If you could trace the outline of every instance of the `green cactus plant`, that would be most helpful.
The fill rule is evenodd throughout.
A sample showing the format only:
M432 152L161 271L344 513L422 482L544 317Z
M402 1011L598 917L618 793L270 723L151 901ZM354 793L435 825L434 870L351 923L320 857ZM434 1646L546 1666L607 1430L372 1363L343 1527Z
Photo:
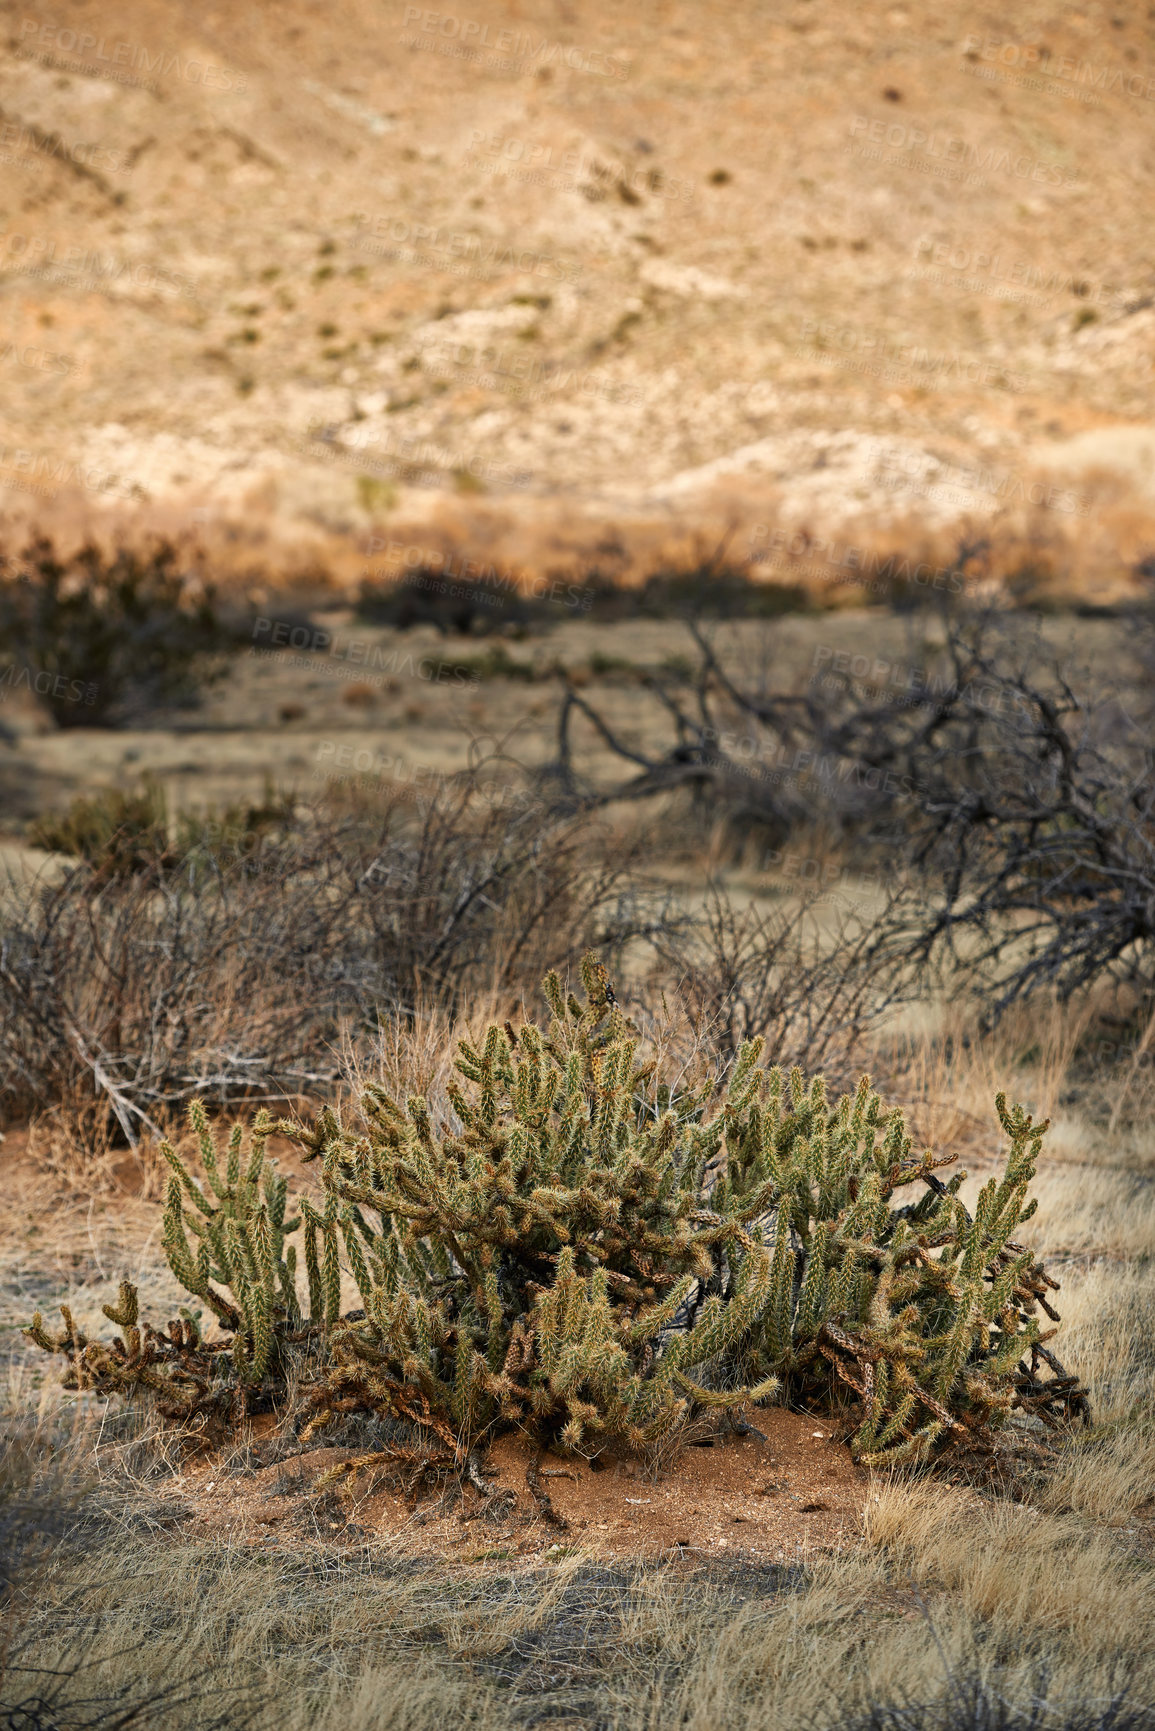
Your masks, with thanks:
M223 1172L202 1101L189 1106L189 1123L196 1134L210 1194L198 1184L169 1142L159 1145L170 1170L161 1238L171 1271L190 1294L203 1300L233 1337L233 1357L238 1376L244 1383L259 1384L276 1363L283 1335L300 1327L301 1316L296 1287L296 1248L284 1240L301 1225L299 1216L286 1221L287 1181L266 1165L266 1145L274 1124L267 1111L258 1112L251 1129L249 1158L242 1168L243 1128L238 1124L232 1129ZM228 1298L214 1288L213 1281L228 1287ZM199 1242L193 1252L186 1227ZM192 1204L192 1212L186 1211L185 1198Z
M1086 1395L1050 1354L1038 1312L1058 1321L1047 1296L1057 1285L1013 1235L1036 1207L1027 1198L1046 1128L998 1095L996 1111L1010 1146L1004 1172L984 1185L972 1218L958 1196L964 1173L942 1184L935 1170L953 1160L915 1152L901 1112L886 1110L867 1079L832 1106L822 1080L760 1067L760 1042L744 1044L725 1078L673 1093L622 1011L599 960L583 961L584 1004L546 976L549 1025L491 1026L481 1042L460 1041L447 1123L418 1095L401 1104L379 1085L367 1088L355 1127L326 1107L312 1127L257 1114L246 1159L239 1125L221 1158L199 1102L189 1110L208 1187L201 1187L168 1143L161 1148L171 1170L161 1235L172 1272L217 1320L224 1337L206 1343L189 1311L162 1336L140 1324L131 1287L107 1313L124 1336L110 1347L84 1341L66 1309L64 1334L48 1336L38 1315L29 1333L43 1347L69 1355L71 1377L152 1389L178 1413L211 1405L241 1414L252 1396L284 1392L294 1342L317 1347L303 1385L310 1430L357 1409L406 1422L416 1439L393 1450L420 1471L452 1467L478 1482L486 1444L508 1426L566 1450L657 1449L704 1409L726 1414L772 1398L842 1409L854 1455L876 1465L921 1459L953 1443L984 1447L1017 1409L1051 1424L1086 1413ZM295 1138L306 1161L320 1161L320 1199L288 1220L287 1184L265 1165L265 1144L274 1130ZM301 1312L292 1233L302 1226L308 1319ZM341 1315L342 1256L361 1296L361 1308Z
M657 1441L702 1401L734 1406L770 1395L778 1386L771 1376L753 1387L723 1384L726 1355L766 1301L771 1257L744 1228L770 1196L752 1193L723 1218L702 1209L702 1177L720 1142L724 1120L700 1121L710 1088L658 1110L650 1065L637 1063L637 1039L617 1007L600 964L591 955L583 966L588 1002L566 1001L556 974L544 982L553 1017L548 1034L526 1023L516 1035L493 1026L480 1049L462 1040L456 1069L474 1097L455 1084L449 1091L461 1130L437 1134L425 1100L412 1097L404 1108L376 1086L364 1096L369 1135L352 1137L331 1120L326 1139L299 1135L307 1158L323 1155L323 1183L364 1301L365 1317L333 1332L335 1366L317 1400L321 1416L359 1399L416 1417L426 1410L450 1428L465 1459L503 1424L518 1421L544 1442L595 1448L609 1441L638 1448ZM693 1291L716 1280L728 1249L738 1260L734 1289L725 1305L718 1295L687 1330L673 1328ZM726 1109L741 1111L753 1085L753 1053L742 1055L723 1097Z
M831 1109L820 1078L807 1087L798 1071L787 1079L772 1071L747 1118L728 1129L726 1171L717 1188L718 1203L774 1180L774 1297L747 1351L798 1389L825 1383L831 1373L861 1398L861 1419L851 1443L858 1457L873 1464L919 1458L943 1438L978 1440L1038 1394L1036 1370L1045 1339L1035 1311L1058 1320L1046 1296L1058 1286L1012 1235L1036 1210L1027 1198L1046 1128L998 1095L995 1108L1010 1144L1005 1171L983 1187L973 1219L957 1196L966 1173L943 1185L933 1171L955 1157L915 1156L901 1111L885 1112L868 1079ZM895 1192L922 1184L922 1195L895 1207ZM1084 1411L1083 1398L1069 1381L1067 1405Z
M1054 1284L1011 1235L1035 1209L1026 1199L1045 1129L999 1096L997 1110L1011 1146L1005 1173L984 1188L973 1220L957 1196L964 1173L941 1185L932 1153L914 1154L901 1112L886 1112L868 1080L831 1108L822 1082L759 1067L760 1043L743 1046L726 1083L673 1098L656 1080L595 956L584 961L585 1005L547 976L550 1028L492 1026L480 1046L462 1040L450 1095L458 1127L436 1130L425 1099L400 1104L378 1086L364 1094L364 1133L345 1130L331 1113L314 1132L282 1124L322 1166L330 1244L339 1228L365 1311L332 1331L335 1365L314 1397L318 1423L359 1404L452 1434L457 1459L471 1458L505 1424L571 1448L654 1445L703 1406L734 1409L776 1394L827 1402L856 1396L852 1449L874 1464L920 1458L945 1441L984 1441L1014 1408L1082 1410L1073 1378L1045 1390L1036 1373L1045 1338L1036 1315Z
M122 1339L109 1344L88 1341L77 1328L67 1305L61 1307L66 1329L61 1336L49 1335L38 1312L26 1334L45 1350L69 1355L66 1386L122 1393L149 1389L166 1416L184 1419L200 1412L237 1419L247 1411L254 1392L284 1380L286 1343L301 1337L302 1321L296 1289L296 1248L284 1241L300 1224L299 1218L287 1219L287 1182L266 1163L266 1146L273 1122L263 1110L254 1120L246 1160L242 1125L234 1126L222 1164L201 1101L194 1101L188 1109L209 1188L203 1189L167 1140L159 1146L171 1170L162 1223L162 1243L171 1272L191 1295L202 1300L231 1340L205 1341L201 1328L202 1313L183 1306L164 1334L139 1321L137 1288L124 1281L117 1306L104 1305L105 1314L121 1328Z

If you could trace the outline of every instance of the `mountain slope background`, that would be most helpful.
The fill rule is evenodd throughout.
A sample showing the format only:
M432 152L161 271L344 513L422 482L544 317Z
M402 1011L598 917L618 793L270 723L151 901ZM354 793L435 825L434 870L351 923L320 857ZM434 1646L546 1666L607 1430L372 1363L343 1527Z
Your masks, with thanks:
M34 522L67 532L192 528L227 561L281 576L313 565L345 581L434 547L524 571L595 562L624 573L719 539L772 577L799 574L851 589L872 548L944 560L961 537L994 536L1007 575L1027 566L1060 593L1116 598L1155 547L1155 270L1147 211L1155 116L1155 8L976 8L945 18L929 6L647 4L636 13L568 3L477 6L459 15L395 3L230 8L103 3L4 7L0 83L0 354L3 514L8 536Z

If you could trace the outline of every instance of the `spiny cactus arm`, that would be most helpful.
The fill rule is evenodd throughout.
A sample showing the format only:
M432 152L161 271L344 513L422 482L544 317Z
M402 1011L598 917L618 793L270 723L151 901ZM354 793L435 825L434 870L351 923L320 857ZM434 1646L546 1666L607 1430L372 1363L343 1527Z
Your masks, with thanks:
M880 1450L870 1450L856 1446L856 1439L851 1439L851 1448L856 1457L863 1465L892 1467L910 1464L923 1460L929 1455L946 1428L942 1422L935 1419L911 1435L900 1445Z
M296 1282L297 1258L296 1245L290 1244L284 1248L284 1252L277 1264L277 1278L281 1296L289 1326L294 1329L299 1328L301 1321L300 1303Z
M367 1306L372 1283L362 1247L361 1234L351 1209L347 1207L341 1213L341 1226L350 1268L363 1301Z
M159 1144L160 1151L180 1184L193 1202L207 1218L212 1218L216 1211L200 1187L193 1179L173 1147L166 1139Z
M222 1226L222 1236L227 1259L221 1266L227 1271L228 1284L236 1291L238 1281L243 1285L255 1281L260 1282L262 1277L253 1240L253 1220L243 1217L224 1219Z
M884 1175L892 1171L900 1171L911 1164L910 1155L913 1144L912 1138L907 1134L905 1115L900 1108L896 1107L880 1117L879 1126L883 1131L882 1140L874 1150L874 1163L878 1172Z
M990 1224L987 1243L987 1268L992 1269L998 1266L1002 1253L1019 1227L1031 1218L1036 1211L1036 1202L1026 1202L1027 1185L1023 1182L1008 1195L996 1198L994 1216Z
M232 1360L234 1371L242 1383L252 1382L251 1365L252 1355L250 1330L246 1326L238 1329L234 1336L232 1350Z
M223 1177L218 1168L216 1148L209 1126L207 1116L203 1102L198 1099L190 1103L187 1115L190 1126L197 1138L199 1152L210 1188L218 1200L222 1200L228 1195L232 1181L231 1171L228 1178ZM235 1146L239 1146L242 1127L238 1124L234 1129L230 1146L231 1155Z
M1013 1145L1030 1142L1041 1144L1041 1140L1050 1126L1049 1118L1035 1125L1032 1118L1019 1103L1008 1109L1006 1093L1000 1090L995 1099L996 1110L1002 1127Z
M766 1043L762 1035L743 1042L730 1073L726 1093L726 1104L729 1111L736 1116L747 1109L758 1092L761 1078L756 1066Z
M937 1398L948 1401L955 1381L967 1360L982 1326L978 1304L979 1294L971 1288L957 1307L952 1325L941 1337L924 1340L929 1362L926 1379Z
M274 1353L274 1333L270 1311L270 1299L263 1285L253 1283L247 1291L246 1319L252 1342L251 1362L246 1365L247 1379L257 1384L263 1379L268 1369Z
M762 1249L751 1250L745 1258L729 1300L724 1303L715 1297L707 1300L694 1324L686 1336L681 1362L690 1365L703 1365L732 1352L765 1312L770 1293L773 1263L769 1254Z
M558 1023L564 1026L566 1019L566 1008L562 985L558 973L551 969L546 974L542 983L543 993L550 1011Z
M167 1202L162 1225L162 1245L171 1271L188 1292L206 1302L226 1329L234 1331L242 1325L241 1313L230 1301L213 1289L210 1283L210 1262L207 1242L203 1238L194 1259L185 1234L179 1181L173 1176L169 1182ZM220 1231L214 1230L213 1235L220 1243L218 1261L224 1253L223 1241ZM227 1271L223 1267L216 1277L231 1285Z
M1021 1289L1024 1277L1034 1261L1031 1250L1024 1250L1016 1257L1008 1257L1003 1246L998 1257L986 1271L986 1277L991 1281L988 1290L980 1295L977 1308L980 1314L988 1323L1006 1312Z
M136 1327L139 1321L139 1307L138 1290L135 1285L127 1280L121 1280L119 1290L119 1301L117 1305L107 1304L102 1306L103 1313L115 1324L123 1328Z
M267 1298L272 1299L277 1270L274 1249L273 1228L268 1216L267 1208L263 1202L252 1219L249 1235L252 1246L257 1274Z
M829 1294L829 1278L827 1263L830 1233L828 1223L821 1220L815 1229L808 1251L805 1273L796 1307L794 1329L795 1340L800 1342L814 1338L827 1313Z
M203 1100L196 1098L190 1102L187 1115L190 1126L196 1136L200 1155L212 1188L218 1197L222 1197L228 1187L221 1178L217 1164L216 1150ZM234 1136L239 1147L239 1125L234 1128Z
M44 1324L42 1313L37 1309L30 1325L23 1328L21 1332L43 1350L50 1353L70 1353L74 1350L71 1335L66 1331L60 1335L53 1335L49 1333Z
M625 1316L621 1324L622 1338L628 1345L639 1345L654 1339L674 1318L688 1296L698 1283L692 1274L685 1274L675 1284L665 1299L660 1304L643 1306L633 1317Z
M323 1300L323 1320L330 1329L340 1318L341 1305L340 1294L340 1274L335 1207L335 1200L330 1194L321 1227L322 1247L321 1285ZM329 1203L334 1203L334 1209L330 1210Z
M704 1387L682 1372L675 1370L674 1377L677 1384L699 1406L725 1409L748 1404L759 1404L770 1399L781 1391L781 1381L775 1376L771 1376L752 1386L717 1390Z
M240 1161L242 1142L242 1126L238 1123L234 1127L230 1137L227 1153L227 1185L229 1190L235 1190L240 1182Z
M318 1255L318 1236L322 1228L322 1220L308 1202L302 1202L305 1235L304 1244L306 1275L309 1297L309 1323L315 1328L325 1322L325 1301Z
M287 1219L289 1193L287 1178L276 1173L273 1163L266 1163L261 1189L264 1203L274 1235L275 1254L280 1255L283 1249L283 1240L299 1229L300 1223L299 1214Z
M780 1204L771 1266L770 1293L762 1324L766 1350L772 1364L784 1368L793 1358L793 1323L795 1308L795 1287L798 1265L798 1254L792 1246L789 1210Z
M188 1306L178 1306L178 1314L183 1326L183 1343L186 1349L199 1349L203 1344L203 1339L200 1322L202 1312L194 1312Z
M265 1163L267 1142L273 1131L273 1121L266 1108L261 1107L256 1114L251 1127L250 1136L251 1151L249 1164L245 1176L245 1186L254 1187L258 1184Z

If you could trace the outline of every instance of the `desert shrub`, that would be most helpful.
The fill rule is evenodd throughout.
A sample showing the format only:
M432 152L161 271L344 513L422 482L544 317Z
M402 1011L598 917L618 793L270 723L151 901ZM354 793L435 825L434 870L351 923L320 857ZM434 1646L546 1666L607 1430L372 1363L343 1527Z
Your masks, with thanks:
M364 579L359 590L356 611L358 619L403 630L429 623L443 635L484 635L494 631L522 632L544 617L544 608L519 592L515 583L494 577L452 577L432 567L423 566L393 580Z
M632 619L709 618L774 618L786 614L811 610L814 598L806 584L763 580L745 564L706 555L681 561L663 561L631 583L595 567L581 573L581 590L588 599L587 616L600 622L614 622Z
M1134 628L1110 678L1066 663L1024 621L954 612L918 690L863 688L850 673L828 670L801 689L747 647L724 657L716 635L689 621L699 663L689 689L667 676L652 675L658 731L643 741L621 735L563 668L553 785L572 808L690 796L739 832L762 835L774 845L815 826L851 841L863 865L897 867L910 892L896 906L890 928L917 963L948 968L956 990L969 983L983 995L989 1020L1041 988L1064 999L1097 982L1123 982L1149 1004L1155 981L1155 769L1149 709L1150 630ZM595 740L626 767L616 785L582 771L588 745Z
M752 1039L762 1039L764 1057L775 1064L845 1076L865 1036L912 989L912 975L884 917L862 919L851 909L828 931L815 919L814 896L803 895L801 907L762 909L755 902L737 908L718 884L709 884L697 919L661 929L651 940L656 959L652 982L674 978L694 1039L720 1058Z
M229 636L217 615L213 590L190 579L175 545L162 539L145 551L123 546L110 555L90 543L70 557L59 556L50 540L41 536L0 573L0 640L4 645L5 683L36 690L60 727L119 725L153 706L195 701L198 680L210 675L213 659L228 647Z
M93 862L10 882L0 903L0 1104L9 1115L59 1109L102 1096L111 1128L132 1143L144 1128L155 1134L194 1097L280 1101L324 1093L338 1080L342 1042L370 1041L385 1020L435 1006L454 1014L479 994L510 1002L550 965L571 966L591 942L616 947L657 919L635 876L627 884L630 852L600 851L588 822L551 822L535 803L497 805L468 777L417 807L399 794L323 800L285 815L263 808L222 829L201 818L161 852L151 851L156 835L78 826L71 843L92 845Z
M1009 1148L1005 1172L984 1185L973 1218L958 1199L963 1173L941 1184L931 1152L915 1155L900 1111L886 1112L866 1079L831 1107L822 1081L759 1066L760 1040L743 1045L727 1075L673 1093L617 1003L604 967L591 952L583 961L584 1005L547 974L550 1024L491 1025L482 1041L461 1040L450 1098L456 1121L438 1125L424 1097L401 1104L378 1084L364 1092L361 1125L348 1129L328 1107L310 1130L285 1119L275 1126L321 1162L323 1208L301 1202L310 1323L322 1327L329 1360L306 1389L312 1429L356 1410L407 1422L414 1438L381 1451L419 1469L455 1468L479 1479L484 1446L504 1427L574 1451L658 1446L701 1410L729 1411L779 1394L846 1409L855 1456L879 1464L918 1459L952 1444L982 1448L1017 1409L1051 1422L1085 1409L1085 1395L1050 1355L1037 1317L1055 1284L1013 1234L1036 1206L1026 1199L1046 1126L996 1100ZM193 1111L214 1204L173 1154L163 1242L176 1279L210 1306L235 1348L204 1348L195 1319L171 1324L170 1339L138 1332L132 1288L108 1314L125 1329L121 1349L79 1341L71 1324L55 1339L36 1317L30 1332L41 1346L68 1354L75 1384L110 1389L163 1374L139 1352L213 1354L206 1386L182 1397L189 1412L232 1395L274 1371L300 1330L282 1187L255 1193L259 1155L241 1184L239 1133L234 1134L225 1186L199 1107ZM340 1315L340 1248L364 1306ZM182 1193L194 1204L195 1256L183 1232ZM263 1117L253 1131L260 1150L271 1126Z
M1150 728L1124 708L1125 677L1102 680L1063 664L1029 636L981 621L957 627L951 647L965 674L936 725L923 728L905 747L906 773L914 793L910 832L913 863L933 891L913 950L917 956L963 968L987 998L991 1018L1040 989L1066 1000L1089 985L1121 981L1148 1000L1155 985L1155 759Z
M661 562L637 581L627 583L596 568L547 570L544 577L552 597L565 597L563 606L580 609L580 616L608 623L632 619L705 618L771 618L812 608L812 594L804 583L762 581L743 564L705 557L681 562ZM367 622L405 629L429 623L444 635L526 634L559 618L559 602L521 592L513 579L484 573L474 577L451 577L433 567L422 566L394 580L364 579L358 595L357 616Z
M532 684L538 677L538 672L533 663L522 658L511 655L503 643L490 646L483 654L464 659L460 665L484 681L502 679Z
M115 787L75 799L64 813L47 813L28 825L28 838L33 846L85 860L103 875L130 876L170 857L167 806L163 784L147 778L136 790Z
M659 618L690 616L708 618L772 618L809 609L813 600L805 584L762 582L744 565L707 560L685 566L661 567L645 576L632 600L637 616Z
M237 803L206 813L171 813L163 784L146 776L136 790L115 787L75 799L64 813L46 813L29 825L28 836L34 846L82 859L93 868L97 878L129 877L171 866L195 856L222 863L239 856L251 855L274 826L283 826L292 819L292 801L267 784L263 803Z

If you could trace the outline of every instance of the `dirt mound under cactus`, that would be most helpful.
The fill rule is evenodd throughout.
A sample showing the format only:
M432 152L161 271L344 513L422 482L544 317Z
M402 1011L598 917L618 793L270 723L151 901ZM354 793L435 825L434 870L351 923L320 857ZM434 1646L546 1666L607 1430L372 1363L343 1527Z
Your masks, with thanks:
M189 1509L189 1532L289 1547L304 1540L394 1540L400 1548L466 1562L580 1549L599 1557L650 1556L745 1556L767 1561L787 1560L854 1539L860 1532L870 1475L855 1465L828 1422L780 1409L760 1409L755 1417L765 1438L730 1436L707 1446L688 1446L655 1482L633 1463L610 1458L595 1471L582 1459L547 1455L542 1464L544 1488L568 1527L564 1531L542 1518L526 1485L526 1470L533 1458L527 1441L513 1434L497 1441L484 1468L497 1493L484 1517L480 1495L471 1487L409 1505L403 1491L368 1472L349 1478L342 1494L318 1482L357 1456L347 1449L323 1447L258 1470L252 1477L223 1476L223 1464L207 1459L192 1463L170 1492Z

